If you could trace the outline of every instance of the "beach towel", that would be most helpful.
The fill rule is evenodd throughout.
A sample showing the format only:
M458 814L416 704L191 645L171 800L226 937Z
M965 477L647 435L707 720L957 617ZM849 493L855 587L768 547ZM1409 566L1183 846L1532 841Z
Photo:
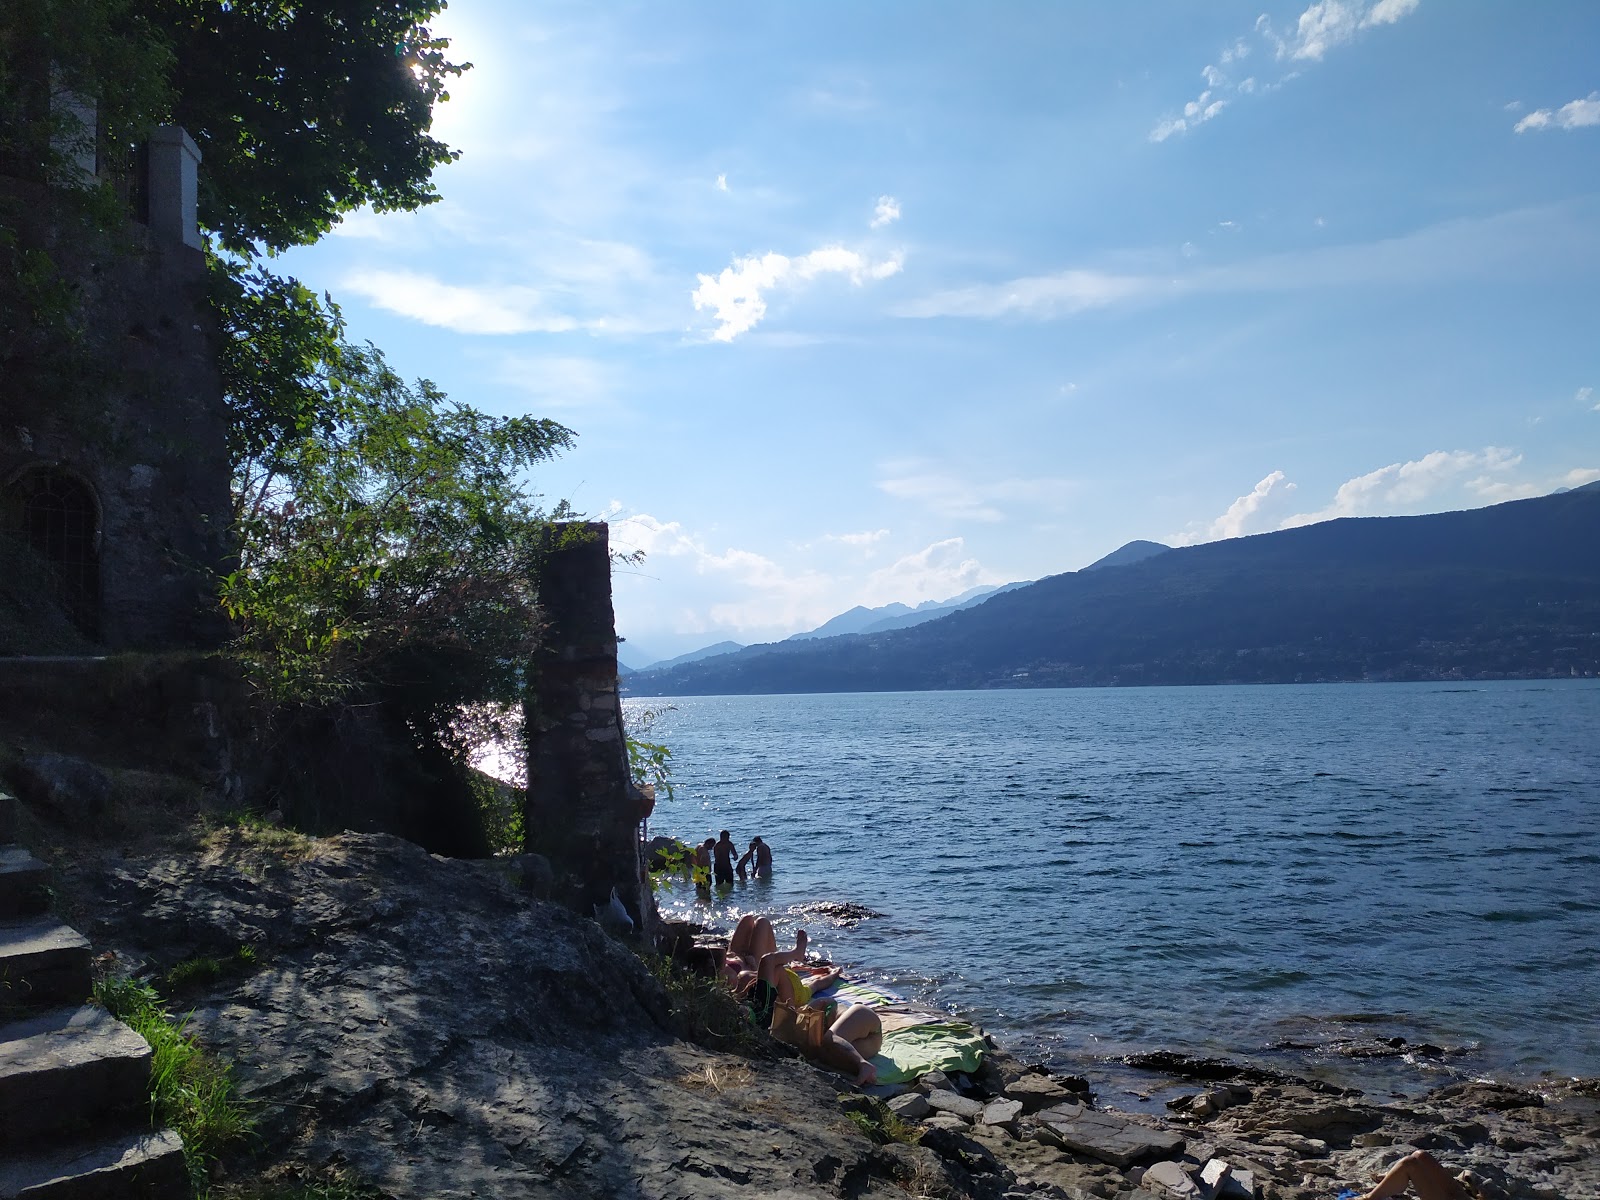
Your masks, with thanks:
M911 1081L931 1071L972 1073L981 1065L987 1046L981 1033L971 1024L959 1022L915 1025L891 1030L886 1028L881 1052L872 1060L880 1083L899 1083Z

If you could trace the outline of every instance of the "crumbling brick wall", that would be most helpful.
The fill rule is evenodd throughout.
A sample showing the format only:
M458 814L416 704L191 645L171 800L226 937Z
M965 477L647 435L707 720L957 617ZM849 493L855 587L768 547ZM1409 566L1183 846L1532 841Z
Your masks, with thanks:
M613 886L639 928L650 919L651 904L641 868L639 831L645 805L629 774L620 707L607 526L602 523L562 524L553 529L541 580L541 608L548 624L543 640L546 649L530 666L530 696L527 707L528 777L525 825L526 848L550 859L561 898L579 909L606 901Z

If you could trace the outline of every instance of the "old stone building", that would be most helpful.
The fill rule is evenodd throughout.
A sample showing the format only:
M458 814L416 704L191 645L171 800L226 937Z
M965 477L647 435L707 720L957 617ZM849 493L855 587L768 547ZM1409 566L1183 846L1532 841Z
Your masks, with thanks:
M86 213L81 193L26 178L0 177L0 227L11 268L0 275L0 313L6 317L0 368L0 655L202 646L217 643L224 629L214 593L214 575L227 559L229 491L225 409L212 346L205 265L195 221L197 150L182 129L164 128L151 139L123 223Z

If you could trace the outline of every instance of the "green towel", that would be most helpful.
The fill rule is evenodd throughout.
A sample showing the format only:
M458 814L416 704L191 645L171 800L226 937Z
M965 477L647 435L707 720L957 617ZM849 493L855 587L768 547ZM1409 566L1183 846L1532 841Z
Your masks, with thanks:
M931 1071L972 1073L980 1065L987 1047L982 1035L969 1023L942 1023L911 1026L886 1033L881 1051L873 1060L879 1083L898 1083L911 1081Z

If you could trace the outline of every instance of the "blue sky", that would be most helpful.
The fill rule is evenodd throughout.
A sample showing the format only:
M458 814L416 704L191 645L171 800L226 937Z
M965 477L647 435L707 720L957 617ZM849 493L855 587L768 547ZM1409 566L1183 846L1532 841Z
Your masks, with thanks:
M646 550L643 566L619 569L615 590L623 659L637 665L721 640L771 641L857 606L942 599L973 587L1075 570L1132 538L1189 544L1334 517L1475 507L1600 478L1600 6L1583 0L1521 5L1414 0L1086 3L555 4L457 0L436 25L473 66L438 112L436 129L463 157L435 177L444 201L416 214L355 214L333 235L278 264L341 302L355 336L378 343L397 367L489 412L548 415L578 431L577 449L539 474L539 491L611 522L614 548Z

